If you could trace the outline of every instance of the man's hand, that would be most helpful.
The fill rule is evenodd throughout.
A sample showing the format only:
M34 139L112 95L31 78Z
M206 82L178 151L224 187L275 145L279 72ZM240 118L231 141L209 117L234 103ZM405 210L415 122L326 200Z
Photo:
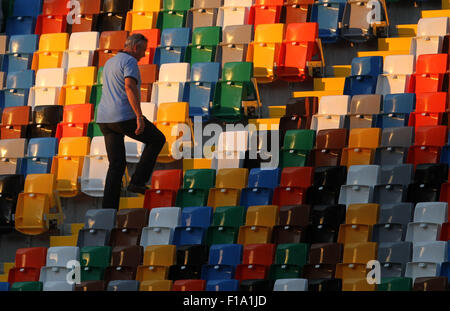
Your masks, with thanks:
M145 126L144 118L142 117L138 117L137 120L137 128L135 132L136 135L139 135L143 133Z

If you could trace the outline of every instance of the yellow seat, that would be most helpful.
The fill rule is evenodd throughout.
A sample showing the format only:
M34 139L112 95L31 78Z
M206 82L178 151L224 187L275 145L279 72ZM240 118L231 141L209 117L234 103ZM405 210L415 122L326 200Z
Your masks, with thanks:
M119 206L119 210L137 208L143 208L144 204L144 200L145 198L144 196L140 196L138 197L121 197L120 199Z
M367 264L369 261L377 259L378 244L374 242L367 242L365 243L349 243L344 245L343 259L343 263L350 263Z
M221 169L217 172L216 179L216 188L223 188L242 189L247 187L248 179L248 169L244 168L228 168L226 169Z
M246 218L246 225L240 227L239 234L238 238L239 244L249 244L270 243L270 234L272 230L273 226L278 225L278 206L272 205L268 205L266 206L252 206L248 208Z
M450 9L450 0L442 0L442 9L445 10Z
M272 118L280 118L284 116L286 112L286 106L268 106L269 113L269 117Z
M176 264L176 246L172 245L156 245L154 246L148 246L145 251L144 256L143 265L138 267L136 279L140 281L159 280L165 280L168 278L169 266Z
M281 45L283 41L285 32L285 24L278 23L280 24L261 24L256 26L254 43L253 41L249 46L247 56L247 61L254 63L254 76L259 83L268 83L273 81L275 77L274 67L279 57Z
M196 158L192 159L183 159L183 169L184 171L194 169L210 169L212 164L212 160L211 159L201 158Z
M55 175L53 174L29 174L26 179L23 193L19 194L16 210L15 219L15 226L16 230L22 233L30 235L37 235L46 232L49 228L49 224L51 220L56 220L56 224L61 224L63 221L63 215L61 205L58 197L55 191L56 186Z
M346 224L356 224L373 225L377 224L379 216L379 204L369 203L365 204L352 204L348 207L346 215Z
M343 88L342 90L326 91L307 91L293 92L293 98L313 97L318 97L320 102L320 99L324 96L330 96L343 95Z
M364 264L337 264L336 268L335 277L337 279L342 279L342 291L375 291L376 287L376 283L372 285L367 282L367 275L369 271L366 267L366 263Z
M77 67L69 69L67 75L67 80L66 84L63 88L63 96L65 105L84 104L89 103L91 92L92 85L96 84L95 83L96 71L96 67L90 66L92 67Z
M130 31L146 29L151 29L156 28L156 25L159 12L161 9L161 1L135 0L133 3L133 7L132 11L128 12L126 20L125 30Z
M50 247L57 247L70 246L77 247L78 235L71 235L69 236L50 236Z
M365 128L363 129L353 129L350 131L348 147L343 149L341 159L341 165L349 167L353 165L368 165L373 163L374 154L377 147L379 146L381 137L381 128Z
M409 54L409 45L407 48L405 45L405 50L385 51L362 51L357 53L357 57L363 57L378 56L382 56L383 58L383 60L386 56L395 55L405 55Z
M338 243L344 244L351 243L356 243L367 242L371 240L372 234L372 226L368 225L354 224L341 224L340 227L338 237Z
M396 38L382 38L378 39L378 50L381 51L405 51L405 48L407 48L411 46L412 37L400 37Z
M171 291L172 289L173 281L169 280L154 280L150 281L144 281L140 283L140 291Z
M207 206L214 208L222 206L238 206L240 201L240 198L241 190L237 189L222 189L212 188L209 190L208 201Z
M333 73L334 77L346 77L351 75L351 65L334 65L333 68Z
M238 244L246 245L249 244L267 244L271 242L271 238L272 232L273 227L254 226L254 227L241 226L239 231L238 240Z
M36 71L40 69L55 68L61 68L64 53L69 47L69 33L52 33L50 34L45 34L41 35L39 43L39 49L35 52L33 56L32 69Z
M249 124L253 124L255 125L257 130L260 131L265 131L269 130L276 131L279 129L280 118L266 118L264 119L251 119L249 120Z
M397 33L398 37L416 37L417 33L417 24L403 24L401 25L396 25Z
M345 83L345 77L337 77L333 78L315 78L314 81L314 90L317 91L343 91Z
M64 137L60 140L58 156L55 156L52 163L52 173L56 175L56 188L61 197L72 197L77 195L80 189L80 185L78 180L82 173L84 157L89 154L90 146L90 137Z
M74 235L78 235L79 231L84 228L84 223L72 223L71 226L71 234Z
M0 282L8 282L9 271L15 267L15 263L3 263L3 274L0 275Z
M421 18L441 17L450 17L450 9L446 9L444 10L422 10L421 13Z

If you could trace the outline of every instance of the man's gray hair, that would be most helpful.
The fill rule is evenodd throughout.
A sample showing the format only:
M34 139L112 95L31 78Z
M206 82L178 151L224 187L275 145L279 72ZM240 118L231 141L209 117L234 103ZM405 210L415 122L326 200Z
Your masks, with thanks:
M135 34L134 34L128 37L125 43L125 47L128 48L132 48L138 45L149 42L148 41L147 38L143 35L139 33Z

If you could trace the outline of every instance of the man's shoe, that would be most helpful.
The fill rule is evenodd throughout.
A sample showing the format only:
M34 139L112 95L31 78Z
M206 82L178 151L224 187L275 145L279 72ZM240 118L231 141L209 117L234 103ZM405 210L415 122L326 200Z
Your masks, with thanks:
M145 186L137 186L133 184L130 183L127 188L127 191L133 192L134 193L145 194L145 193L147 189Z

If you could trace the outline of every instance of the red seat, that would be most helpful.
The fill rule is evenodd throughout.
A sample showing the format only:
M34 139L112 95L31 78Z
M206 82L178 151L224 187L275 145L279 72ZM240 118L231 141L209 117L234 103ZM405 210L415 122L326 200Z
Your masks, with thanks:
M447 223L443 223L442 226L441 230L440 239L442 241L450 241L450 222L445 222Z
M98 61L97 66L98 68L103 67L107 60L115 56L118 52L124 48L125 43L128 36L128 31L106 31L101 33L100 38L99 45L99 49L97 55Z
M147 38L148 41L146 53L144 57L140 60L138 64L141 65L152 64L153 62L155 52L160 43L160 30L158 29L147 29L143 30L136 30L130 33L132 34L139 33L143 35Z
M19 107L10 107L4 108L2 117L1 132L1 139L9 139L26 138L27 132L27 128L30 121L31 113L31 106L21 106Z
M279 23L280 19L281 11L285 0L256 0L254 6L252 7L252 11L250 19L250 24L254 24L255 26L261 24L270 24Z
M281 60L276 72L281 79L292 82L300 82L305 80L308 76L308 62L312 60L321 60L320 54L316 42L319 32L319 28L318 23L292 23L287 26L285 42L284 40L281 49Z
M151 100L152 88L153 83L157 81L159 73L158 66L154 64L148 64L146 65L139 65L139 68L141 76L141 102L150 102Z
M416 65L416 72L413 76L414 82L414 93L431 92L436 92L445 91L449 88L443 85L444 76L447 72L448 66L448 54L425 54L419 56Z
M235 275L235 279L242 281L242 280L257 279L266 279L270 265L273 264L275 254L276 246L275 244L249 244L244 246L242 264L237 266Z
M145 194L144 204L144 208L151 210L151 209L159 207L170 207L174 206L176 199L176 195L182 184L183 174L183 170L158 170L153 172L151 183L151 189L148 189Z
M283 169L281 177L280 186L275 189L273 197L272 204L280 206L293 205L300 205L305 203L307 189L312 185L314 172L314 167L288 167Z
M56 136L59 139L63 137L78 137L87 136L87 132L89 124L93 119L94 115L94 106L91 104L78 104L74 105L69 105L64 107L63 121L58 124Z
M340 164L342 152L342 149L346 147L348 143L348 129L328 129L319 131L316 137L316 142L315 147L312 151L312 159L314 167L327 166L337 166Z
M316 0L289 0L285 3L286 11L286 24L295 23L303 23L308 21L309 19L311 8L315 1Z
M39 281L40 275L40 268L14 268L9 270L8 278L8 282L11 284L18 282L35 282Z
M43 8L42 15L38 16L36 24L35 33L39 35L43 34L52 33L60 33L66 31L67 23L67 16L71 10L67 6L67 0L43 0Z
M36 247L34 248L27 248L17 249L15 257L15 268L40 268L46 265L47 248L43 247Z
M441 186L440 192L440 196L439 200L442 202L447 202L450 206L450 183L443 183ZM450 215L449 217L449 222L450 220Z
M172 291L205 291L206 285L206 281L204 280L178 280L173 283L173 286Z
M71 25L68 25L72 33L75 32L85 32L96 31L96 24L97 16L100 12L101 0L79 0L80 6L80 24L75 23Z
M407 159L407 163L414 164L414 165L428 163L439 163L440 159L441 148L446 144L447 140L447 126L424 126L420 127L415 127L415 141L414 145L409 148Z
M416 107L415 112L411 113L409 119L409 126L431 126L442 125L443 123L444 112L446 112L448 105L448 98L446 92L430 92L426 93L420 93L416 94Z

